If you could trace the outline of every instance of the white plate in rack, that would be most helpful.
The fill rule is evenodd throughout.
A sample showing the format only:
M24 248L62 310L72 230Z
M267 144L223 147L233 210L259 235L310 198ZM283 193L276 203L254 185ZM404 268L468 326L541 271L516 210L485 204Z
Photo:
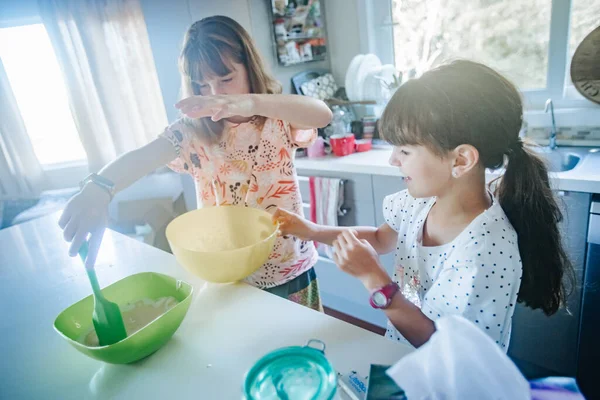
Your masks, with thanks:
M374 70L382 66L380 59L376 55L372 54L367 54L363 58L357 71L355 81L357 89L354 94L358 101L367 100L373 100L364 98L364 86L366 78L370 71Z
M355 79L356 73L359 67L364 56L363 54L359 54L354 57L351 61L346 73L345 80L345 84L346 92L347 96L350 101L356 101L355 93L356 83Z

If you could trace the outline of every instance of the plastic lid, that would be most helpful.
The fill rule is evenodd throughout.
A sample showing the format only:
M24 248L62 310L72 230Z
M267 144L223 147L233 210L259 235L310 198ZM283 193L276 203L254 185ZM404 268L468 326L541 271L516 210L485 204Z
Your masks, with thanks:
M325 345L320 340L310 340L305 347L296 346L279 349L264 356L251 368L246 377L244 387L244 393L247 400L262 399L306 400L313 399L332 399L335 393L337 385L337 379L336 374L324 354ZM310 344L319 344L323 349L310 348Z

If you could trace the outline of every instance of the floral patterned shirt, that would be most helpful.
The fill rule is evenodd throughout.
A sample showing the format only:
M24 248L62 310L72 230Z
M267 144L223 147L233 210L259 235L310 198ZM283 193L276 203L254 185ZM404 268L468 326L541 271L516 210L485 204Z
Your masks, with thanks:
M278 207L303 216L302 202L295 167L293 162L296 148L309 146L316 138L316 129L300 130L292 129L289 123L280 120L255 118L248 122L226 127L219 142L209 146L203 145L196 137L191 127L179 120L168 127L160 136L170 141L175 147L178 157L168 165L175 172L189 173L195 180L198 208L217 205L236 205L260 208L273 214ZM271 288L288 282L311 268L317 262L318 256L313 243L290 236L277 238L273 251L265 264L245 281L260 288Z

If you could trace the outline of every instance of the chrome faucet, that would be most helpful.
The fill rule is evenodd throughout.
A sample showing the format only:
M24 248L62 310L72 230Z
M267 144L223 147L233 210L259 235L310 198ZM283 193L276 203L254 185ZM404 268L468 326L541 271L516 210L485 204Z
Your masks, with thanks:
M546 101L545 106L545 113L547 113L550 109L552 124L551 129L549 137L549 144L548 146L550 150L554 150L557 148L556 139L557 133L555 120L553 102L551 98L550 98Z

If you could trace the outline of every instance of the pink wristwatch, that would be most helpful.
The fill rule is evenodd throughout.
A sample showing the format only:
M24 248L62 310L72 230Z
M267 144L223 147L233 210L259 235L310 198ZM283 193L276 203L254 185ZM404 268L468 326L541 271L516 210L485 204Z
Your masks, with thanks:
M370 297L370 304L373 308L380 309L384 309L388 307L391 303L394 296L399 290L399 285L393 281L392 283L388 284L377 290L373 291Z

